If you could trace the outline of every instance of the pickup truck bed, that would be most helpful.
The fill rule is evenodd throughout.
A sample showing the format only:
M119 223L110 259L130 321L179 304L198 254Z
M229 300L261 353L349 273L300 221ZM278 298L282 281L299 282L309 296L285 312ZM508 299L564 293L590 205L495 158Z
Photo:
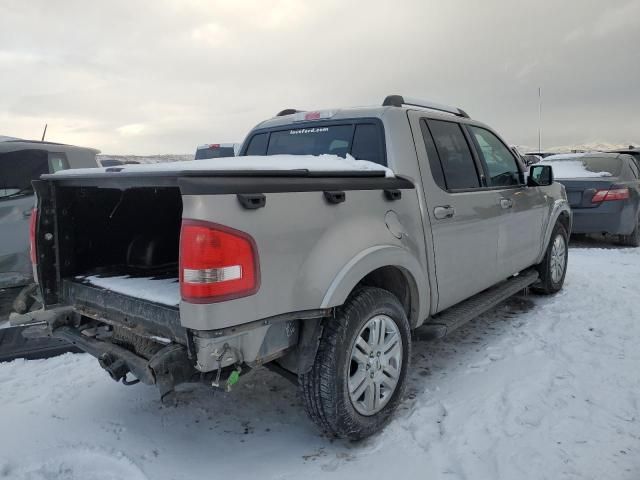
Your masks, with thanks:
M386 212L396 205L414 205L401 193L415 194L413 184L406 179L386 177L384 171L311 172L304 170L277 172L272 171L220 172L190 171L129 173L107 172L45 176L35 183L39 201L39 222L37 238L39 280L47 306L71 306L74 314L147 339L167 339L184 347L186 355L195 358L198 371L206 373L237 363L240 358L233 357L217 362L221 346L211 340L225 331L258 321L272 323L251 339L245 338L233 348L243 348L243 362L249 365L261 364L281 355L294 346L299 334L299 318L322 317L332 305L325 305L326 287L362 246L360 241L350 244L350 234L355 238L367 231L387 237L389 243L402 243L389 230L384 221ZM184 217L197 220L201 218L242 231L256 239L260 261L260 287L255 295L228 302L200 303L180 302L178 263L181 224ZM344 260L327 264L324 256L342 256ZM343 244L342 252L335 249L335 241ZM340 230L340 239L332 236Z

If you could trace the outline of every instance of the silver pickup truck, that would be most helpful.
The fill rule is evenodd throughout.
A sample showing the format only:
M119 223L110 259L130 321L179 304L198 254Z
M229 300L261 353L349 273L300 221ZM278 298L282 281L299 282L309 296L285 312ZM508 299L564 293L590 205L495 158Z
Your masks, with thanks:
M150 166L130 166L44 175L35 185L38 201L32 246L45 309L34 314L36 320L47 321L49 334L70 341L96 358L116 382L156 384L163 397L182 382L201 381L229 389L248 368L266 365L297 380L309 415L327 434L355 440L380 430L402 399L410 357L412 330L420 328L423 335L440 337L524 288L550 294L562 288L567 264L567 241L572 219L563 186L555 182L550 166L534 166L526 173L504 141L486 125L470 119L463 110L396 96L387 97L382 106L306 112L287 110L253 128L242 145L241 157ZM353 169L328 168L341 161L354 165ZM227 161L226 168L214 168L216 162Z

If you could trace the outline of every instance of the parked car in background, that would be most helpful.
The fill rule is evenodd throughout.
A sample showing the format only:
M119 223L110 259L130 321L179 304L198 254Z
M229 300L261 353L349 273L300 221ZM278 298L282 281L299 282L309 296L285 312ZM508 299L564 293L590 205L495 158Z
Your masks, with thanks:
M223 143L219 144L208 144L198 145L194 158L196 160L215 158L233 157L237 155L241 145L237 143Z
M7 306L6 296L16 297L16 288L26 286L32 282L32 266L29 253L29 228L32 209L35 203L34 194L31 182L42 175L70 168L97 167L96 155L100 151L93 149L42 141L25 140L9 137L0 137L0 290L4 290L1 294L4 299L2 304Z
M574 217L573 233L588 234L597 233L617 235L623 244L635 247L640 246L640 169L634 157L628 154L595 152L578 154L564 154L547 157L539 164L552 165L555 178L565 186Z
M33 241L37 254L37 277L47 310L33 312L33 318L47 321L50 335L65 339L94 356L114 380L132 384L131 375L143 383L155 384L164 396L182 382L203 381L230 389L245 369L266 364L290 377L298 377L303 401L311 418L330 435L359 440L381 429L402 400L411 356L411 330L419 328L439 338L528 286L547 295L561 290L566 272L571 215L563 186L554 181L551 167L534 165L527 175L506 143L490 127L472 119L460 109L392 95L377 107L302 112L288 110L259 124L248 135L239 158L129 166L113 172L74 171L45 176L36 183L39 210Z

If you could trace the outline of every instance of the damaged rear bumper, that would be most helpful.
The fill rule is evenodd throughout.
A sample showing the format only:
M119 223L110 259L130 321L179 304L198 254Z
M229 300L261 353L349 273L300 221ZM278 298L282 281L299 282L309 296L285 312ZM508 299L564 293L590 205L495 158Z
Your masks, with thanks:
M81 350L97 358L100 364L115 381L122 381L127 384L127 374L131 373L137 380L148 385L156 385L162 398L179 384L191 381L198 374L193 365L193 361L189 359L187 348L181 344L173 343L158 346L157 350L148 359L120 345L98 337L96 330L89 325L82 325L78 322L79 314L71 307L60 307L49 310L42 310L30 313L31 323L46 323L48 328L43 331L44 334L67 341Z

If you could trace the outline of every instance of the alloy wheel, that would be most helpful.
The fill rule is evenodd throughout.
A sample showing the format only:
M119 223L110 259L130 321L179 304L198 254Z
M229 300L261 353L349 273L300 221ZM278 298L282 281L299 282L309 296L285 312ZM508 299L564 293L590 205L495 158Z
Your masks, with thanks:
M357 412L365 416L371 416L382 410L391 398L397 386L402 369L403 353L402 341L399 329L395 322L387 315L377 315L368 320L358 334L351 350L348 384L348 390L350 399Z
M550 266L551 280L556 284L560 282L563 276L566 265L566 244L563 235L557 235L552 246L550 258Z

